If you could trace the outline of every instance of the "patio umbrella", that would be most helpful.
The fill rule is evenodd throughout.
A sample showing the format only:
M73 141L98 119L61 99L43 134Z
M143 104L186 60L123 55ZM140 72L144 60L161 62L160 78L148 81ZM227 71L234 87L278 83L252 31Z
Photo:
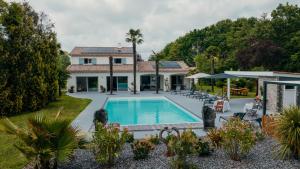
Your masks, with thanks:
M194 74L187 77L185 78L192 79L203 78L211 75L204 73L196 73L198 74Z
M203 78L211 75L204 73L198 73L196 74L191 75L187 77L184 78L190 79L194 80L191 82L194 84L195 83L195 79Z
M218 79L223 79L234 78L238 78L238 76L228 74L224 73L222 73L218 74L210 75L202 78L206 78L211 79L209 78Z

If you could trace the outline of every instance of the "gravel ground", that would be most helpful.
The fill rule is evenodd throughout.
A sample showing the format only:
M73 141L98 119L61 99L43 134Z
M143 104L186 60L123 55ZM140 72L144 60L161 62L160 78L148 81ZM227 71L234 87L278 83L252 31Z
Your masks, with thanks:
M246 157L240 162L230 160L221 150L216 150L209 156L205 157L201 157L193 156L188 158L189 162L195 165L200 169L202 168L207 169L207 168L218 169L233 169L231 168L246 169L300 169L300 162L295 160L279 160L274 158L274 156L276 149L274 146L276 144L274 140L268 138L256 144L256 145ZM145 160L135 161L129 144L126 144L120 156L116 161L116 164L111 168L116 169L170 169L170 158L165 157L164 154L166 147L162 144L158 145L155 149L151 154L149 158ZM63 169L96 169L106 168L100 166L95 160L92 153L86 150L77 150L73 160L66 164L63 164L58 168Z

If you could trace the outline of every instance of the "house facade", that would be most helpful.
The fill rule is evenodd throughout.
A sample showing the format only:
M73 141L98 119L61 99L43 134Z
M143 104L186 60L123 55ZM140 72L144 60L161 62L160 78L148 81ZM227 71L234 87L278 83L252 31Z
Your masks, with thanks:
M100 92L103 88L107 91L110 90L110 78L109 57L112 56L113 60L113 90L118 91L127 91L133 88L133 52L132 47L76 47L70 52L71 60L71 64L68 68L70 75L67 84L67 89L74 88L74 92ZM184 78L190 69L183 61L161 61L159 65L160 85L160 90L167 91L174 89L178 86L182 88L190 86L189 80ZM155 90L156 83L155 70L155 62L151 61L143 61L139 56L137 59L137 65L136 81L137 91Z

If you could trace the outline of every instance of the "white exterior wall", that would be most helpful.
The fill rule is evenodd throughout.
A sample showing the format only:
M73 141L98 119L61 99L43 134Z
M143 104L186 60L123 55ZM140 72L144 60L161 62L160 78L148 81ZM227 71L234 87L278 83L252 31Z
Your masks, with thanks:
M98 77L98 90L100 93L100 87L101 85L105 87L107 90L107 82L106 77L111 75L108 73L72 73L71 72L70 77L67 82L67 89L70 89L72 85L73 87L74 85L75 93L77 89L76 82L76 77ZM133 73L114 73L113 76L127 76L128 78L128 87L131 87L131 82L133 82ZM137 85L138 87L139 85L138 81L139 81L137 77ZM139 92L139 88L137 87L137 92L138 90Z
M107 85L106 78L108 76L110 76L109 73L72 73L71 72L70 77L67 82L67 89L70 89L71 86L75 86L74 87L76 93L77 88L76 83L76 77L98 77L98 90L100 93L100 87L101 85L105 87L107 89L106 83ZM184 75L186 74L172 73L164 73L160 72L160 75L163 75L163 80L161 84L161 89L162 87L164 91L170 91L171 85L171 75ZM133 89L133 86L130 84L133 83L133 73L114 73L113 76L127 76L128 78L128 87L132 89ZM156 74L152 72L146 73L138 73L137 71L136 78L136 90L139 91L140 91L140 79L141 75L143 75ZM184 79L184 85L188 87L190 86L189 81L189 79ZM166 80L166 79L168 79L167 83Z
M77 57L71 57L70 62L71 60L71 64L79 64L79 58Z

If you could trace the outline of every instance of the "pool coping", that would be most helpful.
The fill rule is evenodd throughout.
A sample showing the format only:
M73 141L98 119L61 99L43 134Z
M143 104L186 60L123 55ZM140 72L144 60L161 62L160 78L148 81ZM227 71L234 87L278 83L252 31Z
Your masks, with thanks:
M120 129L122 132L125 128L126 129L129 131L151 131L160 130L166 127L173 128L171 127L175 127L179 129L189 129L187 128L194 129L203 129L203 121L201 117L200 117L196 114L192 112L185 107L178 103L172 99L166 96L159 96L157 97L150 97L151 98L164 98L172 102L176 105L174 106L178 106L197 118L201 120L201 122L180 123L159 124L147 125L122 125L121 124ZM105 100L101 107L102 109L105 106L109 98L119 98L117 97L111 97L107 96ZM143 98L150 98L146 96ZM133 96L131 97L133 98L135 97ZM124 97L123 98L127 98L125 97ZM130 97L132 96L128 96ZM121 98L123 97L119 97Z

